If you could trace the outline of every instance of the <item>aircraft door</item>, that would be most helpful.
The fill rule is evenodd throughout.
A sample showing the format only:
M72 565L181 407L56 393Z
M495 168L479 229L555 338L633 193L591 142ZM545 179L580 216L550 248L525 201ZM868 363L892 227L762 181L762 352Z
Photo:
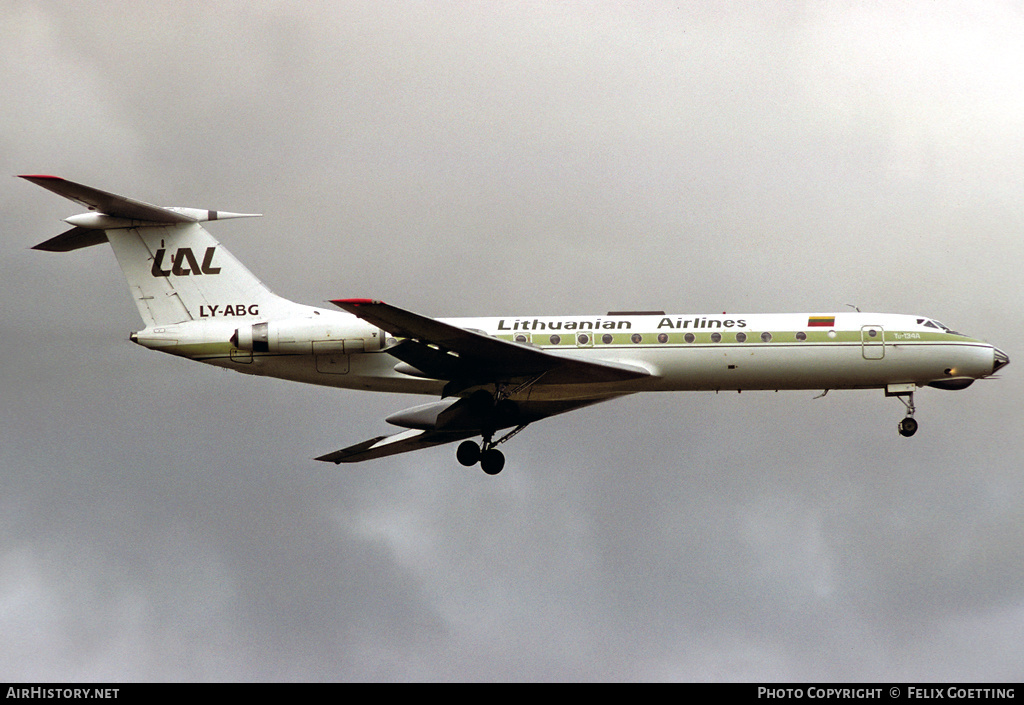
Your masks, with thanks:
M862 354L865 359L883 359L885 352L884 330L882 326L871 325L867 326L863 326L861 330L862 348Z

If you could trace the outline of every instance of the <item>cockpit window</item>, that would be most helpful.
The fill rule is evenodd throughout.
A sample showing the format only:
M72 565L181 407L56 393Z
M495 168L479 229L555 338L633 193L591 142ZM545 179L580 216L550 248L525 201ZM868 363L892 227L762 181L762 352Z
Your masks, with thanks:
M949 328L940 322L928 319L923 319L923 325L927 327L935 328L943 331L949 334L963 336L963 334L953 330Z

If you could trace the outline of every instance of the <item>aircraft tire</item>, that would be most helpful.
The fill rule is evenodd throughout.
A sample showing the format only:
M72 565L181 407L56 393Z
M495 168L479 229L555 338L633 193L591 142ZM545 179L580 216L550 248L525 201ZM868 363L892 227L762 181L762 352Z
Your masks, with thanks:
M905 417L899 424L899 433L905 437L910 437L914 435L918 429L918 423L913 417Z
M458 446L456 456L459 463L467 467L471 467L481 460L481 451L479 446L474 441L468 440L462 443Z
M481 469L488 475L495 475L501 472L505 463L504 455L498 450L493 448L481 453L480 458Z

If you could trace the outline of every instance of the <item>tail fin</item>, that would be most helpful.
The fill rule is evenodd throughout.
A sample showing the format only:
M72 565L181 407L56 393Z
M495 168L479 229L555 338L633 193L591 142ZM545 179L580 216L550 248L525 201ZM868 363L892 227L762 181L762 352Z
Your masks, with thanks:
M255 217L259 214L241 214L185 208L163 208L106 192L53 176L28 175L23 178L87 207L93 212L66 219L74 228L38 245L33 249L63 252L109 242L128 282L130 292L147 326L165 325L225 314L240 318L263 318L285 314L297 305L274 294L201 226L200 222L237 217Z

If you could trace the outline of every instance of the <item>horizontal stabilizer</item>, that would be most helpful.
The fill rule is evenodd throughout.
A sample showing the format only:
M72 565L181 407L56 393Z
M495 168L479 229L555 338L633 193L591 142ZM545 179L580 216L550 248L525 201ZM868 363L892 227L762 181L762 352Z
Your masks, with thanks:
M107 192L58 177L42 175L24 175L20 177L86 207L91 210L116 218L164 223L178 223L195 221L197 219L164 208Z
M38 245L32 249L56 252L66 252L107 242L104 230L174 224L189 223L245 217L258 217L259 214L248 214L179 207L161 207L104 191L58 177L43 175L21 175L27 180L88 208L90 212L70 217L64 220L75 228Z
M108 242L107 236L104 230L75 227L63 233L33 247L32 249L53 252L67 252Z

